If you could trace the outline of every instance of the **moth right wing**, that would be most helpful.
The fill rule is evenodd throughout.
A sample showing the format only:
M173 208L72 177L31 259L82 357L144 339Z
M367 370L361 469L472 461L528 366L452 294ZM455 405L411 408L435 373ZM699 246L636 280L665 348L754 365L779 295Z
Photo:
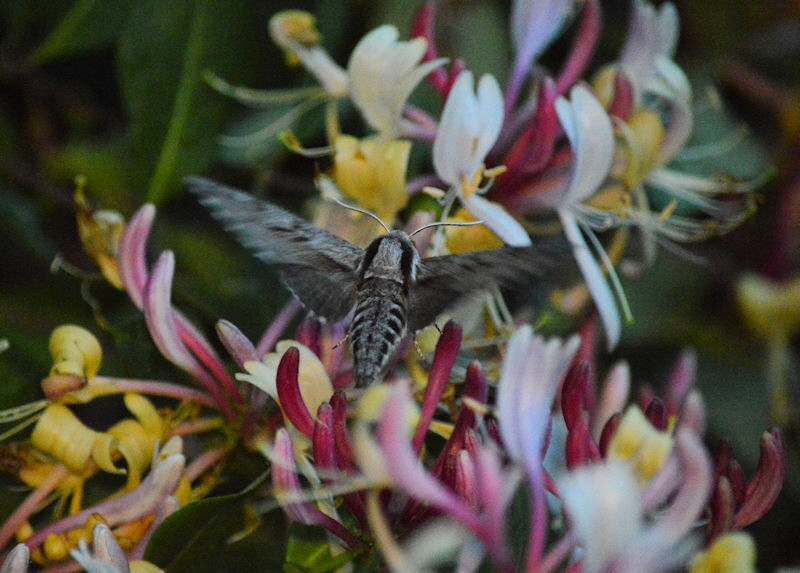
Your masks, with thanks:
M363 251L347 241L314 226L303 219L277 206L257 199L248 194L204 178L191 177L184 181L188 189L197 195L201 203L209 209L214 217L259 259L269 262L282 263L282 279L295 296L312 312L333 322L343 319L351 309L355 300L357 275L356 271Z
M538 239L534 246L522 247L507 246L498 249L422 259L416 281L409 294L408 328L412 333L431 324L437 316L471 293L497 287L506 292L535 291L541 289L542 285L557 267L568 262L570 250L568 243L562 235Z

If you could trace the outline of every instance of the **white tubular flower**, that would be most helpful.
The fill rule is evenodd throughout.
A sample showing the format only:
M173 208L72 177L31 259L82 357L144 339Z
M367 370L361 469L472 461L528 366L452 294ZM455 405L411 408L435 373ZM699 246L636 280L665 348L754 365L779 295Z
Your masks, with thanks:
M611 288L603 274L602 267L592 254L580 228L591 234L591 229L603 230L621 222L614 213L593 208L584 203L596 192L605 179L612 165L614 149L614 136L610 119L600 103L588 89L578 84L570 92L571 99L560 98L555 102L559 120L570 142L573 152L573 168L569 184L558 208L564 230L573 247L573 253L583 274L603 322L609 348L613 348L618 342L621 329L621 320ZM625 302L611 264L600 246L596 245L597 254L601 259L615 285L620 301Z
M496 141L502 126L503 116L503 102L501 90L495 78L487 74L480 79L476 94L472 72L464 71L457 78L451 90L444 108L433 147L433 161L436 172L443 181L460 190L463 178L471 179L482 166L486 156Z
M438 176L453 189L465 208L509 245L526 246L531 244L527 234L520 224L499 205L488 201L477 194L479 182L483 174L485 158L495 143L502 127L503 117L503 102L502 93L494 77L488 74L481 77L475 93L473 74L465 70L457 78L451 90L444 108L433 146L433 163Z
M362 38L352 53L348 65L348 73L350 84L350 97L362 114L367 123L385 137L394 139L400 135L400 125L404 107L410 95L422 79L435 69L444 63L447 59L438 59L419 65L426 51L427 43L424 38L416 38L409 41L398 41L398 31L394 26L385 25L377 28Z
M502 372L498 385L497 408L501 436L510 456L525 466L529 470L541 462L541 447L550 417L550 410L558 387L579 347L580 341L579 336L574 336L565 341L558 339L545 340L542 336L534 335L532 328L526 325L515 331L508 344Z
M570 516L572 527L583 544L584 556L581 570L588 573L602 571L613 562L616 557L632 544L641 530L643 517L640 507L640 489L635 476L628 466L621 462L608 462L598 465L584 467L572 472L559 483L559 491ZM612 528L601 524L613 524Z
M650 4L639 0L635 0L630 30L620 57L620 65L632 83L636 92L636 97L640 97L645 90L648 82L657 73L656 62L662 59L672 59L679 36L679 21L676 9L670 2L664 3L658 11Z

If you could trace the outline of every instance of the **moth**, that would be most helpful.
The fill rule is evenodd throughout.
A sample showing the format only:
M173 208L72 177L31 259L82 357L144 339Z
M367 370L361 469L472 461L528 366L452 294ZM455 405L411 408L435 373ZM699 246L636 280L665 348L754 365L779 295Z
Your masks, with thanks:
M375 381L406 334L415 332L431 324L435 318L468 294L494 287L509 290L534 289L564 259L565 245L563 241L545 240L531 247L505 247L493 250L426 258L421 258L409 235L402 231L394 230L376 238L364 250L275 205L255 198L243 192L203 178L188 178L184 183L226 228L260 260L282 264L281 277L284 284L304 306L316 315L332 322L342 321L355 306L348 330L352 351L355 387L362 388Z

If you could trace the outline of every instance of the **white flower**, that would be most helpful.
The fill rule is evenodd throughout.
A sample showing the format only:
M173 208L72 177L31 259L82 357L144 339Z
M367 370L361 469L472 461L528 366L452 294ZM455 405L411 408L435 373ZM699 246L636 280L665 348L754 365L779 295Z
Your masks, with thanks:
M496 79L490 75L483 75L479 82L476 94L474 90L474 82L472 73L464 70L456 80L451 90L444 108L433 147L433 158L435 170L440 178L448 184L460 188L463 178L471 179L480 168L499 135L503 120L503 105L502 94Z
M416 38L409 41L398 41L398 31L394 26L385 25L377 28L363 37L353 51L348 64L348 74L350 82L350 96L354 104L358 107L367 123L385 137L396 138L400 133L400 124L404 107L410 95L422 79L434 69L444 63L446 59L438 59L419 65L426 51L427 43L424 38Z
M609 349L617 344L621 329L621 320L613 294L600 265L593 255L585 239L581 227L587 232L612 281L614 281L620 301L624 304L624 297L616 279L612 264L592 233L592 229L602 230L623 222L613 213L593 208L584 204L598 189L605 179L612 165L614 149L614 136L610 119L600 103L590 91L579 84L570 91L571 100L560 98L555 102L559 120L570 142L573 153L573 167L569 184L561 199L558 212L566 234L573 248L573 253L583 274L603 322Z
M476 93L472 72L464 71L457 78L446 101L433 146L433 162L438 176L454 190L464 207L509 245L526 246L531 244L530 239L521 225L498 204L490 202L477 194L477 182L482 178L485 158L495 143L502 127L503 117L503 102L502 93L494 77L487 74L480 79Z

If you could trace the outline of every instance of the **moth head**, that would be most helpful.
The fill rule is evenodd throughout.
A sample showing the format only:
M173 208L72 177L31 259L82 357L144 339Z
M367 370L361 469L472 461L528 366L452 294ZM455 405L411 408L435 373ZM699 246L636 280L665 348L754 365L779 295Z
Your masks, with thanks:
M407 234L401 231L391 231L386 234L374 239L366 249L359 270L359 275L362 280L370 278L382 278L400 281L407 284L415 282L420 258L415 246Z

